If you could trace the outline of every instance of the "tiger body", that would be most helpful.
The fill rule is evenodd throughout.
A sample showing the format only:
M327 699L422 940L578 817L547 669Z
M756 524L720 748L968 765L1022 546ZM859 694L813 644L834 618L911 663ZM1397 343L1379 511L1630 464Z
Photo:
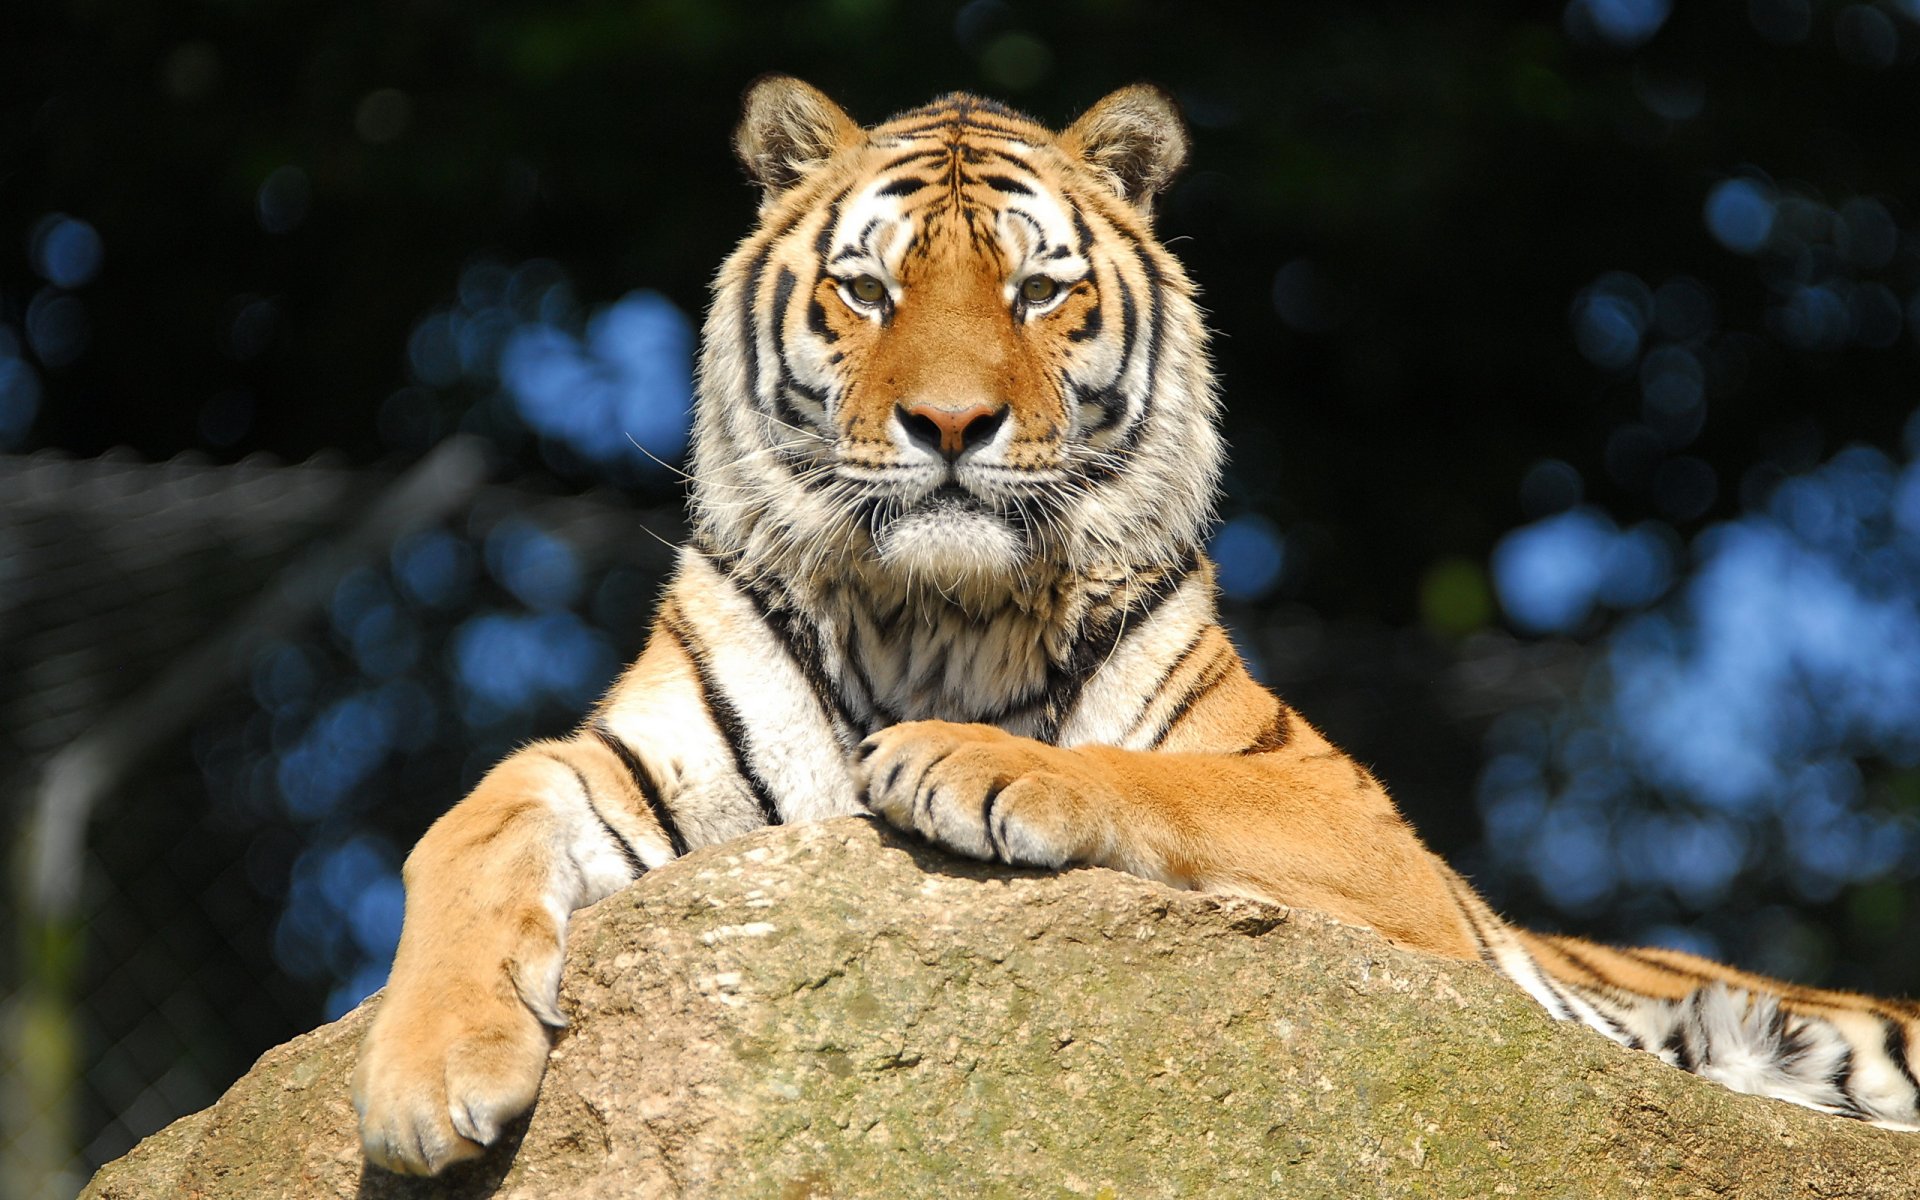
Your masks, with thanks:
M772 824L870 812L967 855L1024 865L1102 864L1173 884L1317 908L1433 954L1487 961L1548 1009L1734 1087L1897 1126L1920 1124L1920 1007L1786 985L1671 951L1613 949L1510 927L1416 837L1375 778L1250 676L1217 619L1212 568L1200 548L1223 455L1201 317L1184 270L1150 235L1150 201L1184 160L1185 134L1167 99L1150 88L1121 89L1058 135L993 103L958 94L865 130L809 86L776 76L751 90L736 147L763 190L760 224L722 268L704 331L692 464L694 525L644 651L573 737L523 747L433 827L407 861L405 931L354 1080L364 1148L376 1164L423 1174L476 1154L533 1101L549 1046L568 914L689 850Z

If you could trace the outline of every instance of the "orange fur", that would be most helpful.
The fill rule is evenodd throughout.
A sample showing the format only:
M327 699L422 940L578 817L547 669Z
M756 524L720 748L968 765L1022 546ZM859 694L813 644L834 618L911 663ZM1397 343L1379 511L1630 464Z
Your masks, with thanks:
M1488 961L1550 1009L1711 1076L1724 1048L1723 1082L1831 1111L1896 1123L1920 1121L1911 1067L1920 1007L1781 983L1665 950L1617 950L1513 929L1418 839L1375 778L1252 678L1215 616L1211 567L1199 552L1221 456L1204 334L1191 283L1149 230L1150 203L1185 158L1186 135L1164 94L1123 87L1059 135L990 102L954 95L864 132L822 94L793 79L771 78L750 91L735 148L762 189L761 223L722 268L704 336L693 467L695 531L643 653L573 737L522 748L429 830L406 864L406 919L390 982L364 1046L353 1089L370 1160L422 1174L474 1155L531 1102L543 1068L568 914L681 852L771 823L870 809L959 852L1023 864L1100 863L1171 883L1317 908L1429 953Z

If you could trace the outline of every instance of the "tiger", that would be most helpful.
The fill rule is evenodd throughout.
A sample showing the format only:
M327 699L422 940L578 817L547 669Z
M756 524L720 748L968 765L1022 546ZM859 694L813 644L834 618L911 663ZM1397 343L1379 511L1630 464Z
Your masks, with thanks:
M479 1154L534 1101L550 1046L569 914L692 850L772 825L867 813L961 855L1027 868L1103 865L1170 885L1317 909L1421 952L1487 964L1550 1012L1733 1088L1898 1128L1920 1127L1919 1004L1790 985L1669 949L1621 949L1510 925L1420 839L1375 777L1252 676L1217 614L1215 569L1203 551L1223 467L1218 398L1194 283L1152 232L1153 204L1186 161L1190 139L1172 97L1149 84L1115 90L1058 133L994 101L959 92L866 128L815 87L774 75L749 87L733 145L759 191L758 224L719 270L703 328L690 458L690 526L643 651L570 737L533 742L509 756L428 830L406 861L403 927L389 979L362 1045L352 1086L365 1158L384 1169L427 1175Z

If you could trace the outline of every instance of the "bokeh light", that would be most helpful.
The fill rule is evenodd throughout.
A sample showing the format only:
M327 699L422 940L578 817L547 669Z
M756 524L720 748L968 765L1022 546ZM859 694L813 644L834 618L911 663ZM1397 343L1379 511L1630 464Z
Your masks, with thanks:
M1502 603L1516 623L1535 630L1573 629L1603 602L1634 611L1601 639L1605 652L1580 694L1558 710L1509 716L1496 723L1478 790L1491 848L1568 913L1589 912L1621 890L1653 885L1694 911L1718 903L1775 829L1791 865L1791 887L1809 900L1827 900L1845 885L1920 873L1920 813L1870 803L1862 760L1908 771L1920 764L1920 459L1898 464L1878 450L1855 446L1777 487L1764 507L1705 529L1692 542L1692 570L1668 602L1650 605L1669 566L1653 538L1641 544L1585 508L1542 520L1507 538L1494 560ZM1632 587L1607 596L1611 562L1636 543L1648 551ZM1670 809L1648 809L1644 795L1664 797Z
M28 251L34 270L49 283L64 289L76 289L92 281L101 269L104 256L104 243L95 228L85 221L60 212L42 218L30 231Z
M1209 544L1209 553L1218 568L1218 585L1225 598L1240 602L1253 602L1266 598L1279 583L1285 570L1286 553L1284 536L1270 519L1256 513L1246 513L1227 520L1214 532Z
M13 331L4 325L0 325L0 451L15 449L24 443L39 411L42 392L39 376L34 367L20 357L21 345Z
M694 334L691 321L666 296L639 289L583 316L567 276L548 260L534 260L512 269L484 260L462 272L457 303L429 314L416 325L408 343L408 369L417 382L433 389L498 390L519 421L569 457L550 461L563 468L577 461L613 483L661 482L671 477L671 464L685 454L691 418Z

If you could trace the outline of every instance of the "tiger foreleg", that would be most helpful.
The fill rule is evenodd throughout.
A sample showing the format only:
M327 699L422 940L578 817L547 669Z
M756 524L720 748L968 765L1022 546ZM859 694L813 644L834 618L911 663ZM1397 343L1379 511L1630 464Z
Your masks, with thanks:
M367 1159L393 1171L426 1175L478 1154L496 1138L502 1125L532 1105L549 1049L549 1030L566 1024L557 1002L568 913L629 883L642 869L631 843L612 832L594 798L619 794L610 751L590 737L529 745L494 768L468 797L434 824L406 861L404 926L391 975L360 1052L352 1090Z
M1373 927L1401 944L1456 957L1474 957L1476 950L1441 863L1418 839L1371 776L1315 735L1272 753L1234 755L1132 751L1103 746L1055 747L987 726L930 721L899 724L868 738L858 751L868 805L890 822L971 856L1045 868L1077 863L1106 866L1180 886L1239 894L1319 909L1342 919Z

